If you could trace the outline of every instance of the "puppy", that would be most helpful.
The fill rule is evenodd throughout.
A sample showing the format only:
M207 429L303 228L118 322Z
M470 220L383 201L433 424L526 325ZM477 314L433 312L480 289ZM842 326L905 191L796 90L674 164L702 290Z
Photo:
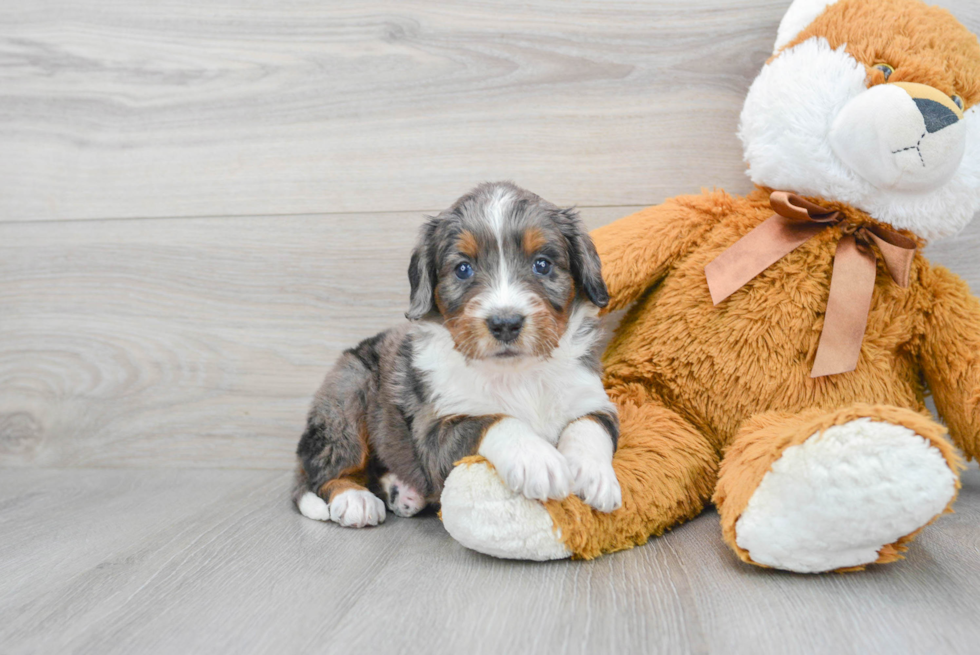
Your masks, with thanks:
M294 499L302 515L351 527L375 526L386 518L385 505L399 516L409 517L438 500L446 477L460 458L477 453L489 460L510 488L532 499L561 499L573 492L599 511L609 512L621 506L621 492L611 464L618 437L618 416L601 383L598 309L609 302L596 251L574 210L562 209L511 183L482 184L425 224L410 261L410 322L367 339L341 356L315 396L297 451L300 465Z

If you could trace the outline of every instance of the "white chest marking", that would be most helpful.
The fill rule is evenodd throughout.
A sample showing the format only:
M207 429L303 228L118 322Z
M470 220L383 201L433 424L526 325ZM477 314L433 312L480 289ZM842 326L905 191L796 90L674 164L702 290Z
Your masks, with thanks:
M455 349L451 336L443 327L429 324L417 325L418 335L415 344L415 365L423 372L432 392L436 412L440 415L461 415L474 416L502 414L520 419L531 426L537 434L553 444L557 442L563 428L572 420L598 410L607 410L613 407L606 394L599 375L578 359L586 354L596 338L594 334L578 335L579 327L594 309L583 307L574 312L559 345L549 358L517 361L469 361Z

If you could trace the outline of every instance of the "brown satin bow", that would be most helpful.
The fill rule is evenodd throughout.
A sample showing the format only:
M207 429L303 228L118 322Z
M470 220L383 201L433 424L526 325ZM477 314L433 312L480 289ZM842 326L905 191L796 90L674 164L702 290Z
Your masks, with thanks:
M870 309L877 269L876 256L872 244L876 245L893 281L903 288L907 287L916 245L914 240L884 226L849 222L837 211L830 211L792 193L777 191L770 194L770 206L777 213L756 227L706 266L705 271L713 303L717 305L774 263L830 225L842 225L842 237L837 245L824 324L811 374L813 378L852 371L856 368Z

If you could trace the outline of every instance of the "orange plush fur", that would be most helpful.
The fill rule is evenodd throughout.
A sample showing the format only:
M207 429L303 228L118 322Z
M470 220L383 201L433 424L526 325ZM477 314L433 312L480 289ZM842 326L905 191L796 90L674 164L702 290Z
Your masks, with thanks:
M760 188L743 198L717 191L675 198L593 232L612 300L608 310L629 308L605 355L607 389L620 410L621 436L614 464L623 492L623 507L610 515L596 512L574 497L545 504L566 546L580 559L631 547L698 514L712 495L721 515L724 539L745 562L752 559L736 542L735 524L770 467L787 449L832 426L861 417L907 427L936 447L954 472L963 466L944 436L947 430L930 418L924 403L927 384L955 442L970 459L980 457L980 305L960 279L916 254L908 289L893 283L880 260L871 309L856 371L817 379L809 377L823 322L839 227L828 228L763 272L721 305L712 306L703 267L773 213L768 204L769 189ZM885 81L873 65L884 62L895 67L895 79L932 85L945 93L961 95L967 107L980 101L980 49L976 38L944 11L906 0L884 0L878 4L841 0L805 29L793 43L820 34L867 66L872 84ZM874 223L872 217L850 206L811 197L811 201L841 211L851 222ZM879 549L878 563L897 559L914 533Z
M968 108L980 100L980 60L977 56L977 39L945 9L901 0L880 0L871 4L860 0L840 0L815 20L785 47L790 47L814 36L824 37L834 49L843 45L852 56L867 67L873 84L885 82L882 72L873 68L875 64L885 63L896 69L889 82L916 82L928 84L949 95L960 95Z

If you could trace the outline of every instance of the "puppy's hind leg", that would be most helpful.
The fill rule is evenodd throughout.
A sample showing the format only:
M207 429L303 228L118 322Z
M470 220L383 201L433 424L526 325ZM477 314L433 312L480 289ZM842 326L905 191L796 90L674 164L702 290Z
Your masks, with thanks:
M348 350L338 361L326 378L315 398L309 414L306 429L300 440L297 453L302 465L294 498L298 509L303 515L316 520L331 520L345 527L361 527L377 525L385 520L385 504L368 490L370 455L367 436L367 407L369 394L373 393L373 376L364 359Z
M380 482L388 508L401 517L412 517L427 506L427 502L424 495L399 478L394 473L388 472L381 477Z

